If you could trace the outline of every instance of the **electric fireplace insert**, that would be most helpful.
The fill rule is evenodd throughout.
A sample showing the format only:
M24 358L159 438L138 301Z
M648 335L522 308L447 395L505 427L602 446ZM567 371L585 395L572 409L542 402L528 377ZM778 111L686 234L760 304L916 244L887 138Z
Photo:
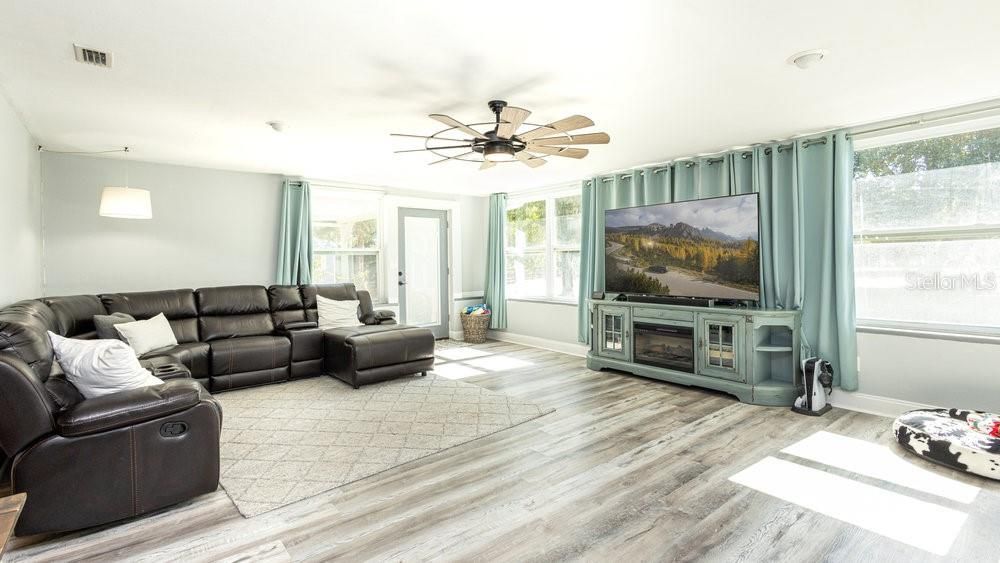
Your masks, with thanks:
M658 324L637 322L634 326L634 350L633 358L635 362L694 374L694 348L693 327L687 326Z

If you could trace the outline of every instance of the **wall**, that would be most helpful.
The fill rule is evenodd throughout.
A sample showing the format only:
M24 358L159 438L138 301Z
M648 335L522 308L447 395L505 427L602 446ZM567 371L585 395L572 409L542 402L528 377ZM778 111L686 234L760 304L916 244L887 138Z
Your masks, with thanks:
M246 283L265 284L274 282L282 180L278 175L246 173L131 161L127 165L128 184L152 191L153 220L127 220L98 217L97 210L101 188L126 182L126 164L122 160L89 156L48 153L42 157L46 198L45 203L47 295L192 287ZM485 269L487 198L387 190L387 194L430 200L436 198L458 202L462 247L453 250L461 255L461 287L454 288L457 295L482 295Z
M506 330L490 330L490 338L540 347L577 355L585 355L587 347L577 342L577 306L572 304L507 299L507 316L508 326Z
M481 298L483 293L486 274L486 255L488 231L488 197L460 196L459 201L461 209L462 253L462 293L464 297Z
M3 266L0 270L0 307L21 299L37 297L42 294L42 244L40 176L39 154L34 140L25 127L20 117L4 96L0 95L0 205L4 236Z
M880 334L860 333L858 339L860 364L859 389L856 394L833 394L833 402L885 414L896 414L915 406L893 402L905 402L945 407L967 408L1000 412L1000 378L996 369L1000 362L1000 344L981 343ZM896 401L885 401L880 398L890 398Z
M45 201L44 210L46 281L45 294L55 295L239 284L268 284L274 282L281 199L281 177L274 175L236 172L85 156L48 153L42 156ZM127 175L128 185L151 190L153 216L151 220L114 219L97 216L102 187L123 185Z

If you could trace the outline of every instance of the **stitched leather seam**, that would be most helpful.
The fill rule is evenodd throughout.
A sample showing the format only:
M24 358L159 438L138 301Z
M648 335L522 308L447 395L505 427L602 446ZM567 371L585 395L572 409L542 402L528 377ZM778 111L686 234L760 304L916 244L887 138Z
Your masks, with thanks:
M134 439L134 427L129 427L130 451L131 470L132 490L132 504L133 516L138 515L138 488L136 470L135 437Z

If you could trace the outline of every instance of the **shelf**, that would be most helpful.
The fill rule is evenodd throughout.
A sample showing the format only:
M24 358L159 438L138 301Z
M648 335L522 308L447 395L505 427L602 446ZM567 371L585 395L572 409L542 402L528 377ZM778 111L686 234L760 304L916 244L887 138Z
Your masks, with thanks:
M796 386L791 382L772 379L766 379L753 385L757 388L781 388L779 389L795 388Z
M754 349L759 352L769 352L767 353L776 352L791 352L793 351L791 346L770 346L764 345L762 346L758 346Z

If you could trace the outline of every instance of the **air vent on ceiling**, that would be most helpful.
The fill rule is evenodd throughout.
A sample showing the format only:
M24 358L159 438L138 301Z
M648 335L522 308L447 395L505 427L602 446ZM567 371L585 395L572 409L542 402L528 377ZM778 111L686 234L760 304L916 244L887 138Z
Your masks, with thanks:
M75 57L77 61L109 69L112 65L112 54L109 52L104 52L74 44Z

